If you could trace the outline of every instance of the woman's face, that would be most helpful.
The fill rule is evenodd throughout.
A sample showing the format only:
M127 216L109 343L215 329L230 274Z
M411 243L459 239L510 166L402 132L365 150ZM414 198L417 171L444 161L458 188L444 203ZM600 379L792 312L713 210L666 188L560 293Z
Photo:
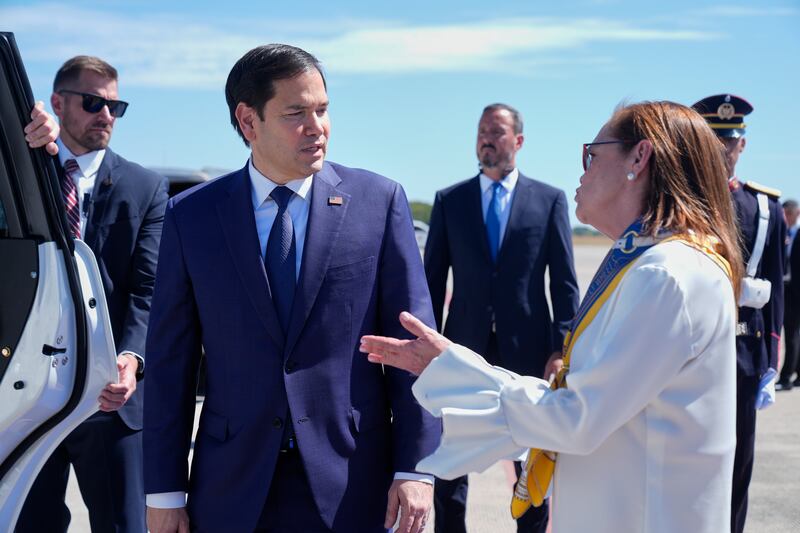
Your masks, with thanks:
M626 167L626 156L621 143L593 144L620 140L611 133L607 124L600 131L587 149L589 157L584 160L590 163L581 178L575 197L576 205L576 215L579 221L599 229L608 226L608 222L612 220L623 197L622 193L626 185L626 175L631 169Z

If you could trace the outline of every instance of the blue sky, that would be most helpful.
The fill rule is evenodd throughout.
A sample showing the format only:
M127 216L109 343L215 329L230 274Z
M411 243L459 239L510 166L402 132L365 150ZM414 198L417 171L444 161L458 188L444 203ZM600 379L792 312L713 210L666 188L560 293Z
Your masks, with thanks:
M48 100L55 71L67 58L82 53L101 56L120 70L120 97L132 103L125 117L117 122L111 145L119 154L147 166L240 168L249 154L230 126L222 89L229 69L244 52L262 43L283 42L300 46L317 55L327 71L333 132L327 158L347 165L368 168L401 182L411 199L431 201L436 190L476 174L475 135L481 108L490 102L506 102L518 108L525 118L525 144L517 157L521 172L564 189L571 204L581 171L581 144L591 140L619 102L667 99L689 104L712 93L730 92L747 98L756 109L748 118L748 144L738 166L738 175L784 190L784 197L800 197L800 149L796 139L800 116L800 1L780 0L757 2L644 1L478 2L469 0L382 2L339 1L251 2L74 1L69 3L5 0L0 8L0 30L14 31L37 99Z

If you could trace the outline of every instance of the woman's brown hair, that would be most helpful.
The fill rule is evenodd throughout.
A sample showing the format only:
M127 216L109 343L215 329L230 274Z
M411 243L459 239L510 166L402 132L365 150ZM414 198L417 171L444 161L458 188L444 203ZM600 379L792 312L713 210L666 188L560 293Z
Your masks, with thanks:
M735 213L728 187L723 145L703 118L691 108L673 102L663 101L624 105L616 110L609 122L610 129L617 138L631 141L623 146L630 151L640 140L648 140L654 146L649 165L649 184L642 218L645 231L652 235L664 228L678 233L690 230L701 236L716 237L720 242L720 253L730 262L734 291L737 296L744 272Z

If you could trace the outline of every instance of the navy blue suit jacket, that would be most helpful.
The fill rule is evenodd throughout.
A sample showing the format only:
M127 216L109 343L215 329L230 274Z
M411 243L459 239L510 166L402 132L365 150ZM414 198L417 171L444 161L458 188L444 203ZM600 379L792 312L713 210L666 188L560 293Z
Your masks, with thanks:
M738 371L743 375L759 377L770 367L777 369L780 334L783 323L784 293L783 275L784 271L786 226L782 209L776 197L769 196L769 218L767 239L761 260L756 271L756 277L771 281L771 295L769 301L760 309L740 307L738 321L747 324L747 333L736 337ZM737 215L742 246L742 255L746 267L755 244L759 215L756 194L758 192L746 185L739 185L731 192Z
M553 351L561 350L564 336L577 309L579 294L574 267L571 232L565 195L561 190L526 177L520 174L513 197L509 219L495 265L491 259L482 211L479 177L464 181L436 193L425 251L425 267L437 323L441 329L448 269L453 269L453 293L444 330L445 336L479 353L486 353L494 315L501 366L526 375L541 376L548 357ZM551 297L553 306L552 318L545 294L545 268L549 268Z
M280 422L290 406L300 451L316 503L324 523L338 531L358 531L381 526L394 471L414 471L417 462L437 447L441 430L440 422L423 411L411 394L412 375L372 364L358 350L360 336L371 333L408 337L397 321L400 312L407 309L431 325L433 315L406 197L398 184L372 173L327 163L314 177L304 253L289 329L284 336L273 305L257 236L247 167L171 199L166 213L149 334L144 436L146 493L189 491L188 511L193 525L203 531L253 531L265 502L281 444ZM194 451L190 483L187 464L195 405L196 373L202 345L207 359L206 395Z
M109 309L110 319L117 352L132 351L145 358L145 346L149 312L154 283L163 219L168 197L168 182L165 178L123 158L107 148L103 160L99 168L87 214L87 224L83 239L93 251L97 260ZM118 413L127 426L137 430L142 428L143 387L140 382L137 389ZM64 170L57 164L60 173Z

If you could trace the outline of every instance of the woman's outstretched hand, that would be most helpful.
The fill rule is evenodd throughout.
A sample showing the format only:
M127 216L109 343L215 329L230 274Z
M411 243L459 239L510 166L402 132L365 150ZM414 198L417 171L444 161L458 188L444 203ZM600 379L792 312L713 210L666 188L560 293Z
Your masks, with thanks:
M368 360L374 363L387 365L406 370L416 375L421 374L431 361L450 346L451 341L427 326L408 312L402 312L399 318L401 325L417 338L412 340L404 340L388 337L368 335L361 338L360 351L368 354Z

